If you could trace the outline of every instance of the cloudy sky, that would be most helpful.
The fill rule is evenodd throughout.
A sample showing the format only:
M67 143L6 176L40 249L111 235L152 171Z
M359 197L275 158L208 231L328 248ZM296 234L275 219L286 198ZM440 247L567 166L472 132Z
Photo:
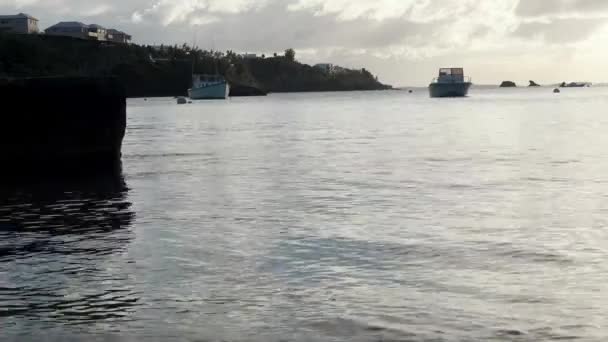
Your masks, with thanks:
M243 52L274 53L293 46L299 60L306 63L329 62L351 67L365 67L379 76L382 81L395 85L423 85L429 82L440 66L463 66L476 83L493 84L505 80L514 80L521 83L530 79L543 83L566 81L608 81L608 0L98 0L94 1L72 0L0 0L0 13L26 12L39 18L43 29L62 19L94 23L127 31L133 35L135 42L148 44L197 42L200 47Z

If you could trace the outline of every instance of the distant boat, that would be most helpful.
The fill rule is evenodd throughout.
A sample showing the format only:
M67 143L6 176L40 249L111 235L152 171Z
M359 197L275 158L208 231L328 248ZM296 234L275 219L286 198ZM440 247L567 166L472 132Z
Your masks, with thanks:
M565 88L572 87L590 87L591 85L591 83L587 82L573 82L569 83L563 82L560 85L560 87L567 87Z
M438 78L434 79L429 86L429 90L430 96L434 98L441 97L463 97L467 95L468 91L472 84L469 78L464 76L463 68L440 68Z
M218 75L201 75L193 74L192 88L188 90L188 95L192 100L207 99L225 99L229 96L230 90L230 86L222 76Z

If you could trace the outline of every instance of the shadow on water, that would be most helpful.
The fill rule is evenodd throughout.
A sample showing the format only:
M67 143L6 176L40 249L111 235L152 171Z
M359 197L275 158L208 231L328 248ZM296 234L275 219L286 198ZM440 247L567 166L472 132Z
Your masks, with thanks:
M128 189L120 170L112 172L95 173L87 176L77 175L30 180L22 178L10 184L0 184L0 309L0 317L17 322L19 317L33 317L73 323L120 319L125 317L138 300L132 290L128 268L127 247L132 238L130 227L135 216L127 197Z

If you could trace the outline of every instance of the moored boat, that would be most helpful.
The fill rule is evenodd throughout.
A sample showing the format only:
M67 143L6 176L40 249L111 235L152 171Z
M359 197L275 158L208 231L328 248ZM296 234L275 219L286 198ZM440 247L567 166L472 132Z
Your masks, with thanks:
M570 88L583 87L591 87L591 83L587 82L569 82L571 83L562 82L560 85L560 87Z
M470 78L464 76L463 68L441 68L439 71L439 76L435 79L432 82L429 86L429 92L431 97L463 97L468 95L468 91L472 84Z
M192 100L205 99L225 99L229 96L230 90L230 86L222 76L218 75L200 75L194 74L192 82L192 88L188 90L188 95Z

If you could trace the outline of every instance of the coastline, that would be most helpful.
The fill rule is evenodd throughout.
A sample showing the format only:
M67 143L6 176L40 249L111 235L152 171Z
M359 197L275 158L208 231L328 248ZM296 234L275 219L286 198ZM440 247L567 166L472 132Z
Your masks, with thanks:
M370 90L390 89L392 87L382 84L366 69L355 70L342 68L339 73L329 73L314 67L283 56L248 58L238 55L231 51L224 52L196 50L186 45L156 48L149 46L83 40L75 38L38 35L23 35L0 34L0 50L9 52L0 56L0 78L23 78L56 76L65 77L75 76L82 77L115 77L124 84L128 97L147 97L184 96L191 83L191 73L207 74L220 73L235 87L232 96L262 96L270 93L291 92Z

